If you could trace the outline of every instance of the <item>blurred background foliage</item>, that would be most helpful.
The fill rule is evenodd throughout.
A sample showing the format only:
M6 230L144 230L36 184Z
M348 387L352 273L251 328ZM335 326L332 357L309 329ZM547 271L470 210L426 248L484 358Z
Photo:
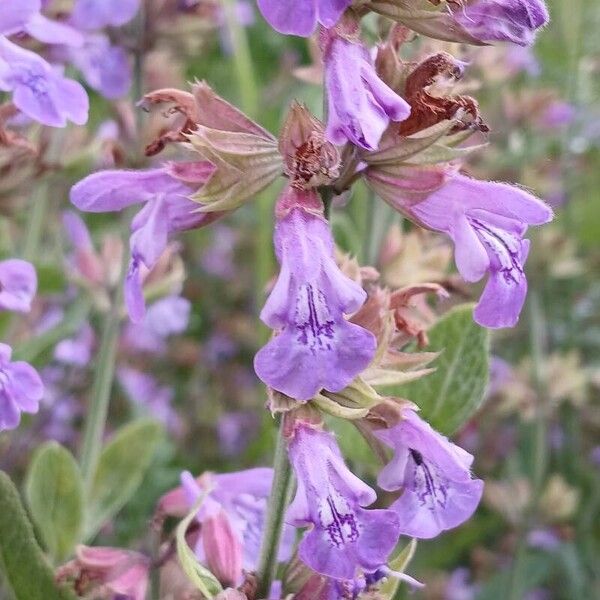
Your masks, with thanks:
M486 481L485 500L473 520L433 541L419 543L412 574L429 584L411 597L448 600L591 599L600 597L600 246L600 1L596 0L549 0L552 23L539 37L532 55L503 48L467 49L454 45L413 40L405 48L407 58L441 47L470 62L461 86L480 101L484 117L490 126L489 145L471 158L465 169L481 178L515 181L531 188L555 207L557 218L551 226L532 234L532 254L527 268L531 291L519 327L492 335L492 369L486 403L455 438L476 456L474 471ZM164 357L136 357L136 364L176 390L173 405L181 424L164 439L138 492L100 536L97 543L144 548L153 543L147 525L158 496L176 484L181 469L223 471L270 463L275 433L272 418L264 414L265 395L252 370L252 356L267 332L257 318L275 267L271 246L271 207L278 189L270 189L255 201L211 229L186 233L182 238L187 277L183 295L192 301L191 323L185 333L172 340ZM185 80L205 79L219 92L276 133L291 99L303 101L319 116L322 111L321 89L296 77L298 68L310 65L311 51L305 40L281 36L270 30L255 11L255 22L243 30L233 20L216 28L198 23L180 23L164 30L165 48L160 43L145 60L144 88L185 85ZM391 228L411 229L359 184L332 215L339 247L385 272L384 256ZM75 157L61 176L52 178L39 256L40 292L49 296L66 288L62 271L66 249L60 225L60 211L68 207L68 186L91 169L89 157ZM19 480L38 440L53 437L57 406L48 406L39 418L28 419L22 429L3 440L0 463ZM348 423L333 423L356 474L373 479L378 466L367 447ZM134 403L116 385L109 420L113 430L136 414L148 414L148 408ZM52 346L23 344L16 349L39 366L48 363ZM65 415L66 446L77 447L80 415ZM113 114L103 99L93 97L91 129ZM110 215L86 219L98 238L117 223ZM64 338L77 329L82 313L75 311L65 322ZM17 216L23 229L31 232L33 215L29 212ZM4 254L14 251L15 235L3 235ZM74 395L86 387L86 373L71 389ZM129 149L136 161L143 162L142 148ZM473 290L463 289L461 300L477 298ZM374 18L367 24L375 37L379 25ZM3 315L5 331L15 326Z

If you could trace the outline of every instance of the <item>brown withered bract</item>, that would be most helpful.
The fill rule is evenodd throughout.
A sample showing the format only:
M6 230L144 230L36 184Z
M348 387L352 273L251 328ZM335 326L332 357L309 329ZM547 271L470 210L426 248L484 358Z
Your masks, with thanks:
M457 122L451 131L453 133L469 129L484 132L490 131L480 115L479 106L476 100L469 96L440 94L435 95L432 88L439 83L451 83L461 78L463 73L463 65L450 55L444 52L440 52L422 61L407 77L404 93L404 97L411 107L411 114L408 119L393 126L399 136L408 136L445 120L454 119L461 108L464 113L461 122Z
M145 152L146 156L152 156L161 152L167 144L174 142L183 142L187 141L186 135L194 130L200 118L198 105L192 93L172 88L166 88L147 93L138 104L144 111L149 112L152 106L164 104L170 105L163 113L165 117L177 114L182 116L177 120L175 128L162 131L157 138L147 145Z
M284 173L289 177L292 187L307 189L330 184L337 178L339 173L340 157L336 147L325 139L325 129L323 123L312 115L306 107L295 102L291 107L281 132L279 140L279 150L284 160Z

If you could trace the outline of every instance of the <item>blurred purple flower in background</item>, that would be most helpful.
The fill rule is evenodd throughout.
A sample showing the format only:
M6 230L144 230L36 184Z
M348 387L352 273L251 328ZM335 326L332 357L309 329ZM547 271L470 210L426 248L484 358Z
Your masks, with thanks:
M169 296L156 301L149 306L142 320L138 323L129 323L126 327L124 333L124 342L127 347L137 350L152 353L163 353L166 348L166 340L169 336L179 334L186 330L189 320L191 305L188 300L179 296Z
M0 262L0 310L4 310L22 312L29 312L31 308L31 303L36 292L37 288L37 277L35 269L31 263L18 259L7 259Z
M32 366L22 361L11 362L12 349L4 343L0 343L0 431L14 429L19 425L22 412L35 413L39 410L39 403L43 396L44 388L40 376Z
M115 99L125 96L130 89L132 77L132 70L128 54L123 47L112 45L108 37L102 33L86 34L82 47L74 49L64 49L65 59L78 69L83 75L88 85L108 99Z
M286 522L299 527L310 525L311 529L304 535L299 547L299 556L310 568L323 575L336 579L353 580L359 567L370 573L385 565L398 540L399 534L399 520L394 511L378 509L368 510L363 509L377 499L375 491L350 472L345 464L333 435L304 424L298 424L289 445L289 455L298 483L295 497L286 514Z
M119 382L130 401L159 421L174 435L178 435L182 432L183 424L181 419L172 406L174 392L170 387L161 385L152 375L127 367L121 367L117 374Z
M393 458L378 475L378 485L387 491L403 490L402 495L391 506L399 517L400 533L418 538L433 538L443 531L456 527L470 518L479 504L483 490L483 481L471 478L470 469L473 459L471 455L434 430L411 409L405 407L400 421L393 427L375 431L375 436L394 450Z
M83 30L94 30L101 29L108 26L119 27L131 21L139 10L140 0L76 0L71 17L71 22L77 27Z
M87 323L85 323L75 337L62 339L55 347L54 352L54 358L58 361L70 365L81 367L87 366L92 358L92 352L95 342L95 335L91 326Z
M80 126L87 122L89 105L87 95L84 89L78 82L65 78L58 68L53 67L35 53L20 47L0 36L0 90L13 92L12 100L16 107L29 117L45 125L56 127L64 127L69 120Z

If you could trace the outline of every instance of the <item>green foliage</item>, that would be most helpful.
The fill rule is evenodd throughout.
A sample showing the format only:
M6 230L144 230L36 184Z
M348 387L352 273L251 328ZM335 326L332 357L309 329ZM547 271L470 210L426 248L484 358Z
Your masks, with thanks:
M90 540L104 523L115 515L129 500L139 487L142 480L151 463L153 456L162 437L162 428L155 422L144 418L123 427L105 447L101 454L99 464L93 479L88 501L88 511L86 517L85 538Z
M48 442L39 448L30 464L25 487L27 501L32 518L43 542L50 555L57 563L67 558L80 538L83 524L84 504L83 483L78 465L69 451L56 442Z
M487 330L478 326L472 319L472 305L461 305L451 310L439 320L429 332L429 351L442 353L432 365L437 368L435 372L415 381L398 388L399 395L414 402L420 407L422 417L436 429L445 434L450 434L457 430L480 406L487 386L489 367L489 334Z
M3 574L13 593L16 600L75 600L74 595L66 589L57 586L54 580L54 575L41 550L35 540L32 527L26 515L17 491L10 479L4 472L0 472L0 552L0 566Z

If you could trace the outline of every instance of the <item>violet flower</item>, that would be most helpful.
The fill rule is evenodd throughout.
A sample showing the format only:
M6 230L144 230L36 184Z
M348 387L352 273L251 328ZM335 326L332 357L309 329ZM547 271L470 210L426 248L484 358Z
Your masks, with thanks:
M21 412L36 413L39 408L39 403L42 398L44 390L40 376L32 366L22 361L11 362L12 349L7 345L0 342L0 431L14 429L19 425Z
M298 424L289 445L289 455L298 483L295 497L288 509L286 517L287 522L298 527L309 525L310 529L304 536L298 548L299 558L316 572L334 579L354 580L358 568L371 573L385 565L398 540L399 534L399 519L395 511L378 509L368 510L363 509L377 499L375 491L350 472L344 462L334 437L329 433L317 430L305 424Z
M73 186L70 196L71 202L81 210L89 212L104 212L119 211L135 203L145 203L132 222L130 242L131 260L125 284L125 297L131 321L140 322L146 313L142 287L142 268L152 269L167 246L169 236L174 233L201 227L212 222L224 214L223 212L200 213L198 204L188 198L195 190L169 175L166 167L141 171L107 170L91 174ZM197 169L197 183L202 184L210 175L213 166L209 163L202 163L202 168Z
M537 30L546 25L550 19L544 0L471 0L461 4L453 12L453 18L472 36L482 42L510 42L524 46L532 44Z
M140 0L77 0L74 6L71 16L71 20L74 25L80 29L85 30L94 30L101 29L108 26L119 27L131 21L139 10Z
M367 298L364 290L340 271L334 260L334 242L329 224L319 213L319 201L314 191L300 191L289 188L281 197L278 205L280 209L286 202L288 208L279 211L274 236L275 251L282 268L277 281L261 313L262 322L280 332L256 354L254 365L258 377L270 387L300 401L310 400L323 388L335 392L344 388L368 365L375 353L376 339L370 332L345 320L344 313L356 312ZM313 206L316 213L303 207Z
M400 421L392 428L375 430L375 436L394 450L393 458L379 474L378 485L383 489L390 491L403 490L401 495L390 507L398 514L401 534L418 538L433 538L443 531L456 527L471 517L480 502L484 483L480 480L471 478L470 469L473 459L471 455L435 431L410 408L404 408Z
M86 34L82 47L75 49L67 48L65 58L82 73L88 85L103 95L106 99L117 99L127 94L130 88L132 79L132 69L127 52L122 47L113 45L106 35L100 33Z
M60 362L79 367L86 367L92 358L92 351L96 340L94 332L88 322L83 325L74 337L64 339L57 343L54 349L54 358Z
M77 82L66 78L37 54L13 44L0 35L0 90L13 92L12 103L27 116L45 125L64 128L69 120L80 126L87 121L89 104L87 95L83 87Z
M195 479L187 472L182 474L182 486L164 495L159 502L159 510L165 514L176 516L185 516L203 492L208 491L197 515L199 522L221 510L226 513L234 531L242 544L243 552L242 567L251 572L256 569L266 517L267 503L270 494L273 476L273 470L269 468L254 468L237 472L222 474L205 474ZM287 561L291 556L295 538L293 528L285 526L278 554L278 561ZM199 559L203 561L203 546L200 542L196 550Z
M172 406L174 395L173 389L167 386L160 385L158 381L151 375L128 367L120 367L117 373L119 383L132 403L165 425L168 431L173 434L178 435L182 432L183 426L182 420Z
M171 295L158 300L148 308L142 321L138 323L131 323L127 325L124 334L124 339L126 346L140 351L152 353L163 353L166 349L166 340L169 336L183 333L188 325L191 308L191 303L186 299L179 296Z
M39 41L50 44L63 44L77 47L83 45L83 37L78 31L67 24L48 19L40 13L42 6L41 0L16 0L11 2L7 1L0 3L0 35L8 36L25 32Z
M258 6L265 19L274 29L281 33L308 37L313 33L318 23L327 28L333 27L337 22L346 8L351 4L353 0L258 0Z
M35 269L31 263L18 259L7 259L0 262L0 310L5 310L21 312L29 312L31 308L31 303L36 292L37 288L37 277Z
M527 282L523 268L529 249L529 240L523 239L528 225L539 225L549 222L553 216L552 210L541 201L520 188L503 183L479 181L456 173L446 184L423 200L405 209L408 215L414 217L423 225L431 229L443 232L451 237L455 245L455 260L461 276L468 282L479 281L488 272L489 276L487 284L474 312L474 319L483 326L494 328L511 327L517 323L527 293Z
M367 49L359 42L353 42L332 32L324 32L323 37L323 57L325 69L325 81L328 103L328 120L326 134L329 141L337 145L350 142L366 150L376 150L382 135L391 121L404 121L410 114L410 105L380 79Z

